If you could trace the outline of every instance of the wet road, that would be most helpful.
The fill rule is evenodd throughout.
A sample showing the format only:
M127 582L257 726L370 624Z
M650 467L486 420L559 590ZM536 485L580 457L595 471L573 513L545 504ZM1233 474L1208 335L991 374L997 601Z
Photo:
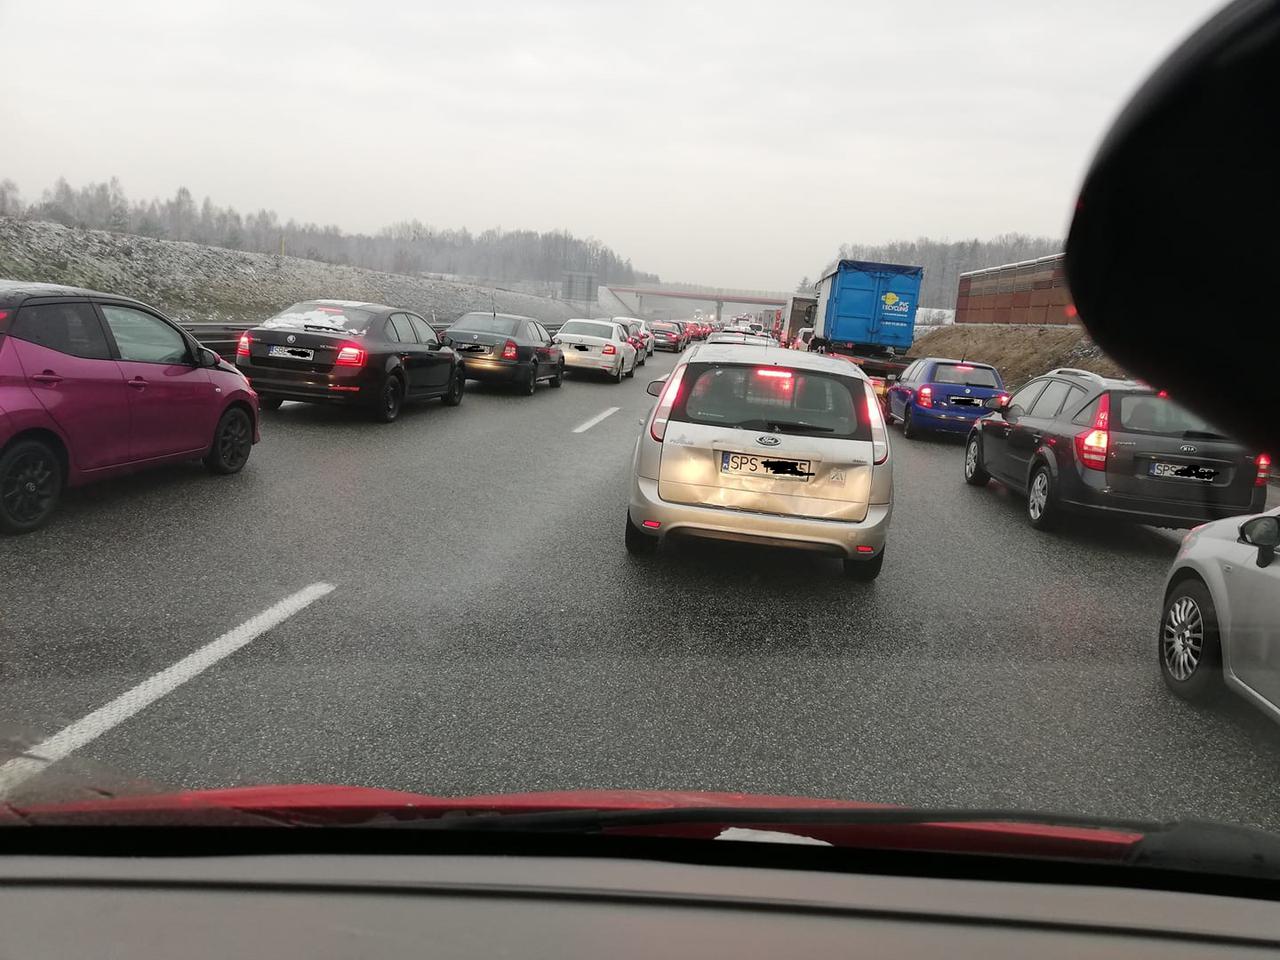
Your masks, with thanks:
M1033 532L1007 492L963 484L959 441L906 441L894 430L896 505L884 572L874 585L849 583L834 560L726 544L680 545L639 561L621 546L631 450L652 402L643 385L675 362L661 354L620 386L577 378L528 398L472 384L462 407L412 406L395 425L375 425L348 411L290 404L264 418L263 439L241 476L216 479L191 464L75 492L47 530L0 542L0 750L12 754L63 729L313 583L334 588L156 699L11 792L15 800L55 799L91 787L115 792L289 782L355 783L442 794L577 788L687 788L816 795L919 805L1018 806L1126 816L1192 816L1280 826L1280 730L1236 701L1198 711L1167 695L1156 670L1153 640L1162 578L1177 547L1166 533L1077 522L1057 536Z

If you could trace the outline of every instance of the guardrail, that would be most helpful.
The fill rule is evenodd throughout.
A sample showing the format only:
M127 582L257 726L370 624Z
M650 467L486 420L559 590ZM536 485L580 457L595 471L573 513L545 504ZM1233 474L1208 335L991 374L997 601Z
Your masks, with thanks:
M222 323L182 323L181 326L190 333L203 345L225 357L233 357L240 335L258 324L243 322L224 322ZM563 323L543 323L544 328L553 335L560 329ZM432 327L438 336L452 324L442 323L432 323Z

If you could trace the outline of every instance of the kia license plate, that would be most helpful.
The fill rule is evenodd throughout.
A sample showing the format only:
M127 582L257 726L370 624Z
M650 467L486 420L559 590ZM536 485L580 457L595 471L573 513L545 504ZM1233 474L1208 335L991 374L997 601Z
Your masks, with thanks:
M741 476L776 477L806 482L812 475L810 461L726 452L721 451L720 473Z
M313 349L295 347L282 345L270 345L268 352L268 356L305 361L309 361L313 359L314 353Z
M1152 477L1197 480L1206 482L1212 481L1217 474L1216 470L1195 465L1176 464L1164 462L1155 461L1150 464L1149 473Z

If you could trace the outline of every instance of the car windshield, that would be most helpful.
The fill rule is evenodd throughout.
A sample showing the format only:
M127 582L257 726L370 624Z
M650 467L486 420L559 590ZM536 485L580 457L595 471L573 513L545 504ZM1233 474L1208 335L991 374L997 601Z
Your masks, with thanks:
M1157 71L1225 0L868 0L845 3L291 2L0 2L0 822L0 830L85 806L110 825L236 812L259 824L310 809L318 826L348 818L350 851L377 845L348 802L461 814L841 802L871 809L978 810L1253 828L1280 837L1280 559L1243 527L1280 509L1280 448L1247 425L1270 409L1245 361L1274 355L1276 318L1247 302L1270 282L1252 263L1276 245L1239 228L1278 202L1267 180L1249 203L1193 205L1236 164L1266 173L1280 155L1246 145L1277 123L1243 123L1244 108L1272 109L1266 72L1197 136L1190 125L1221 88ZM1163 85L1189 97L1151 154L1113 154L1124 132ZM937 822L875 832L873 845L916 844L910 869L875 854L886 875L937 868ZM1098 170L1147 201L1124 219L1093 212ZM1253 77L1235 59L1280 41L1280 25L1237 47L1205 43L1223 77ZM727 860L755 856L705 824L683 836ZM1078 849L1022 828L1005 832L1048 858ZM1079 244L1123 245L1092 278ZM1200 872L1240 845L1205 838ZM1280 881L1280 857L1258 854L1254 877ZM1214 177L1183 176L1188 157L1224 165ZM1125 857L1137 885L1154 883L1150 859ZM1239 0L1244 9L1280 18L1280 2ZM1197 364L1199 398L1171 370ZM586 831L598 849L619 838L608 825ZM1219 285L1211 296L1186 295L1192 277ZM558 851L561 833L543 830L538 852ZM982 838L950 828L948 851ZM1183 223L1143 242L1165 214Z
M615 328L610 324L604 323L594 323L585 321L571 320L563 325L560 329L560 333L567 335L587 336L608 339L614 339Z
M513 335L517 333L521 319L478 313L470 313L461 317L449 328L449 332L465 331L491 333L505 335Z
M931 382L942 384L951 384L976 387L999 388L1000 384L995 371L988 367L963 364L940 363L935 366Z
M339 331L355 335L363 333L367 330L372 316L370 312L354 304L305 301L294 304L265 320L261 326L268 328L298 329L315 328Z

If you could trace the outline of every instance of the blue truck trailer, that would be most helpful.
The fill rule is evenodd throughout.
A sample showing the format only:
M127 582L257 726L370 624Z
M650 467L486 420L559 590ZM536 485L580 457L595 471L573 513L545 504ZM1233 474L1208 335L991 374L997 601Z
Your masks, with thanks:
M887 378L901 373L907 364L904 358L912 344L923 273L923 267L841 259L820 281L811 349L844 356L863 367L875 384L878 393L883 395Z

